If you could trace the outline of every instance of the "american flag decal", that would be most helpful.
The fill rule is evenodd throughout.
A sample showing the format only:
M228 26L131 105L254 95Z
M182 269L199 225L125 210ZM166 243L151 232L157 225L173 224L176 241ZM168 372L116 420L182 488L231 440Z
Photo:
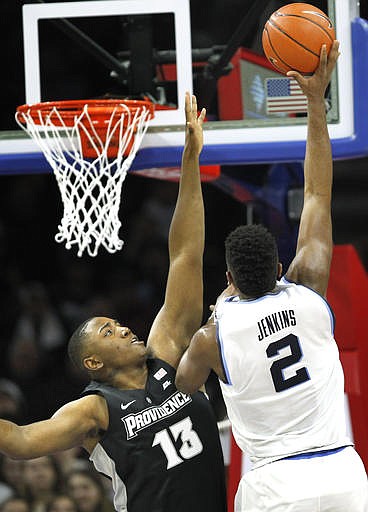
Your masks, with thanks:
M307 99L295 79L291 78L268 78L265 85L266 91L266 106L267 114L282 113L294 113L307 112Z

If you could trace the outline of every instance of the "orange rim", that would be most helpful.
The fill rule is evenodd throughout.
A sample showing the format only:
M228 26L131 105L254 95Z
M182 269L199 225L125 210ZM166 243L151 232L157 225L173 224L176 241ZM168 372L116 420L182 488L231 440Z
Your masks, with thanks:
M52 114L53 109L55 109L66 126L74 127L75 118L81 114L86 105L88 108L88 113L95 125L104 124L109 120L113 111L117 114L121 113L120 110L125 112L125 106L129 109L133 115L139 110L144 109L148 110L151 118L153 118L155 107L153 103L149 100L101 99L93 100L71 100L43 102L29 105L25 104L18 107L17 112L31 117L35 124L39 124ZM57 115L52 117L52 121L59 125L61 122ZM19 121L26 124L26 118L19 115Z

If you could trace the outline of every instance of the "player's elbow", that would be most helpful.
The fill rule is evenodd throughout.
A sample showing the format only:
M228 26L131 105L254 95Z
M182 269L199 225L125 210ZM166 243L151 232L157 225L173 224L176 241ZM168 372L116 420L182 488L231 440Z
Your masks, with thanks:
M10 459L17 460L29 460L35 458L41 455L34 451L33 447L28 445L27 443L21 442L12 442L7 445L3 450L2 448L2 453Z
M22 461L31 459L33 457L28 457L21 453L17 453L4 451L4 456L5 454L8 459L19 461Z
M175 381L175 385L178 390L183 393L187 394L191 394L195 392L196 390L192 383L180 373L177 373Z
M8 444L6 447L2 448L1 452L8 458L14 460L25 460L30 459L32 458L24 447L16 444Z

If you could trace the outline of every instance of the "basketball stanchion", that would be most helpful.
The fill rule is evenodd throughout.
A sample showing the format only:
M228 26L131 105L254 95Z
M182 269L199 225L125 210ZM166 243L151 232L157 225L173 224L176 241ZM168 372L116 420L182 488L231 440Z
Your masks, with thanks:
M80 100L47 102L18 106L15 118L20 127L32 137L41 149L52 168L61 194L64 210L62 218L55 238L57 242L64 242L67 249L71 249L75 244L78 248L78 256L82 256L85 251L91 256L96 256L101 245L111 254L121 249L124 242L119 238L120 221L119 212L122 184L137 152L150 121L154 116L154 104L148 100Z

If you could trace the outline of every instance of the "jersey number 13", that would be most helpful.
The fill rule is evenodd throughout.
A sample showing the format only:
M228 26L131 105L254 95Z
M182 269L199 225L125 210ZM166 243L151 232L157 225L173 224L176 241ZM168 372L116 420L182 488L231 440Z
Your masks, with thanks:
M189 459L194 457L202 452L203 446L199 437L192 427L191 418L187 417L182 420L170 426L169 429L165 429L155 434L152 446L160 445L167 459L167 469L170 469L182 463L185 459ZM173 441L181 441L181 446L178 450Z

